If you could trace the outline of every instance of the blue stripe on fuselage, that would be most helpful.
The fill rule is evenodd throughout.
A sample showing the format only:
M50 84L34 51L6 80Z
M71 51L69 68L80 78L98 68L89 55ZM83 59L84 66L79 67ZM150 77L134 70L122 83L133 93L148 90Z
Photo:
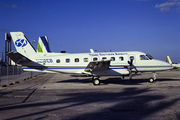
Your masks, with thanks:
M45 68L39 68L41 67L38 68L34 67L36 68L24 67L22 68L25 69L45 69L43 70L48 69L87 69L85 68L50 68L52 67L48 68L49 67ZM145 66L147 67L136 67L136 69L141 68L161 68L164 67L162 68L167 67L171 67L169 66L159 66L149 67ZM111 67L108 69L126 69L128 68L120 67Z
M23 67L23 69L87 69L85 68L33 68L27 67ZM119 68L109 68L112 69L126 69L123 67Z

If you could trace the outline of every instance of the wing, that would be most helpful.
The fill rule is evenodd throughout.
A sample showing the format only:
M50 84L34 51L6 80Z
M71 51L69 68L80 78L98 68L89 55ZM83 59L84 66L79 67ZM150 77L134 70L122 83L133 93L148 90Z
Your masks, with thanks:
M85 71L88 72L101 71L109 69L110 63L111 60L106 60L108 61L94 61L89 63L86 68Z

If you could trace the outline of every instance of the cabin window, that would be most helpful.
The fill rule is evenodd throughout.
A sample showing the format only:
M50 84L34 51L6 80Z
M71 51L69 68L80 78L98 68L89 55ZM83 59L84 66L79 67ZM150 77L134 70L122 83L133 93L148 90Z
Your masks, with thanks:
M140 55L140 60L148 60L148 58L144 55Z
M115 61L115 57L111 57L111 61Z
M101 59L104 60L108 58L104 57Z
M84 62L88 62L88 58L84 58Z
M70 59L66 59L66 63L69 63L70 61Z
M134 56L130 56L130 60L134 60Z
M79 62L79 58L75 58L75 62Z
M58 59L57 58L56 63L60 63L60 59Z
M119 57L119 60L122 61L125 59L123 57Z
M93 61L97 61L99 59L95 57L94 59L93 57Z

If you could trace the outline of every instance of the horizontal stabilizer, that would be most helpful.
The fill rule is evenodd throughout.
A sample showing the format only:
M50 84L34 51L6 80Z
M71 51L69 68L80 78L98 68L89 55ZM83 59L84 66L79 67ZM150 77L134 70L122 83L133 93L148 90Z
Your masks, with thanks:
M31 62L31 60L21 54L17 52L12 51L12 52L7 53L8 57L14 61L14 62L18 64L22 64L26 63Z
M89 63L86 68L85 71L88 72L101 71L109 69L110 63L111 60L106 60L108 61L94 61Z

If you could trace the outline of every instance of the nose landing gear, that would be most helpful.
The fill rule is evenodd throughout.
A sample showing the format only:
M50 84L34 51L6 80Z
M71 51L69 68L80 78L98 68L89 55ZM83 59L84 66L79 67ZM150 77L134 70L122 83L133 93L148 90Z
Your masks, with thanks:
M156 80L156 73L154 71L152 75L154 76L150 78L149 79L151 83L155 81L153 80Z

